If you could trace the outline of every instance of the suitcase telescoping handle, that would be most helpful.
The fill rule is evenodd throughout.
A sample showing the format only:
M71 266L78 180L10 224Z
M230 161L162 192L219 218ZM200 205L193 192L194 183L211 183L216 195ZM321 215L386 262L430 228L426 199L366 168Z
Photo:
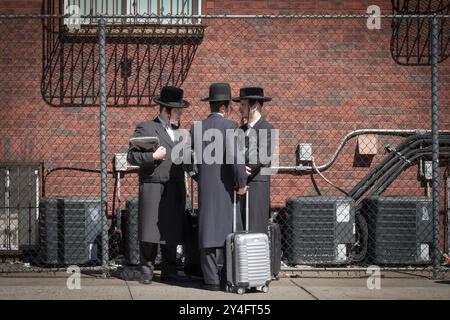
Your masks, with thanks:
M237 204L237 193L238 192L234 191L233 214L233 233L237 232L236 231L237 213L237 208L236 210ZM245 208L246 214L246 218L245 222L246 228L245 226L245 231L248 232L249 228L248 222L249 220L249 192L247 189L246 194Z
M249 192L247 189L246 194L245 209L246 211L245 230L247 233L249 230Z
M194 211L194 180L191 176L190 179L190 194L191 208L193 214Z

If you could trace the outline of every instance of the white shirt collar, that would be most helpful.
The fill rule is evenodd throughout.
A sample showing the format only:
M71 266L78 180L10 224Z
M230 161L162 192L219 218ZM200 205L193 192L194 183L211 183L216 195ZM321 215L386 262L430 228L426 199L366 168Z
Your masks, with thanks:
M217 112L211 112L211 114L216 114L221 116L224 117L224 114Z
M253 128L256 123L261 119L261 115L259 115L258 118L248 124L249 126Z

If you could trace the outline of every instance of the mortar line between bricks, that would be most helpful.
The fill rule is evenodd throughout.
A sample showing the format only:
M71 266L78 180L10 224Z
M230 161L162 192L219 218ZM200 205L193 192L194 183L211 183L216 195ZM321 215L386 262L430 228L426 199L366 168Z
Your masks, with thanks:
M296 286L304 291L316 300L321 300L305 288L302 286L298 284L294 281L291 279L290 278L290 282L294 284Z

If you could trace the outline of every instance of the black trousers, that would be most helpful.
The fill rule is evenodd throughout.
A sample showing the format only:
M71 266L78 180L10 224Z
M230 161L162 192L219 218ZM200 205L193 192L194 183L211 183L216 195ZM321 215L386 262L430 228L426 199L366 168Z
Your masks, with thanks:
M203 274L203 279L206 284L220 285L221 281L225 281L226 278L225 273L225 265L224 247L218 247L216 248L206 248L200 249L200 253L201 267Z
M161 272L166 275L173 274L177 273L176 257L176 253L177 245L161 245ZM158 243L153 243L140 241L141 261L141 266L147 267L153 271L155 265L155 261L158 251Z

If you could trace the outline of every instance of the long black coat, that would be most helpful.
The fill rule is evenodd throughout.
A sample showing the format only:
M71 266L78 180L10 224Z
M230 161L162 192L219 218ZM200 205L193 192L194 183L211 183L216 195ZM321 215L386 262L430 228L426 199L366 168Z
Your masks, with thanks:
M195 124L191 129L191 133L192 143L195 144L195 135L199 134L201 143L200 148L195 148L197 161L199 158L199 153L203 154L204 149L212 142L208 141L202 141L203 133L209 129L216 129L222 134L223 160L222 164L217 163L207 164L203 159L202 163L197 163L198 173L196 179L198 183L199 201L199 248L223 247L228 234L232 233L233 220L233 197L235 187L245 187L247 178L245 172L245 165L236 163L228 164L225 163L226 158L230 151L230 147L226 142L226 129L237 129L237 123L224 118L218 114L212 114L206 119L201 122L202 128L201 132L195 133ZM237 228L241 230L242 226L239 211L240 205L238 200L236 208L237 222Z
M160 146L166 147L167 154L164 161L154 161L153 156L153 152L140 150L137 148L130 146L128 153L128 163L139 166L139 237L140 241L174 245L183 243L185 226L186 222L185 211L186 192L185 187L183 166L172 163L171 154L172 149L175 145L157 117L155 120L141 123L136 127L133 137L152 136L157 136L160 141Z
M261 168L270 166L270 162L267 158L271 157L273 150L271 139L273 126L263 118L259 119L248 133L248 125L241 126L241 129L248 134L245 141L246 146L245 159L246 163L251 169L252 174L248 177L249 195L249 229L251 232L266 233L268 230L268 220L270 217L270 175L265 174L261 174ZM242 201L242 218L245 224L245 202ZM264 134L267 138L260 139ZM263 149L265 154L261 155Z

